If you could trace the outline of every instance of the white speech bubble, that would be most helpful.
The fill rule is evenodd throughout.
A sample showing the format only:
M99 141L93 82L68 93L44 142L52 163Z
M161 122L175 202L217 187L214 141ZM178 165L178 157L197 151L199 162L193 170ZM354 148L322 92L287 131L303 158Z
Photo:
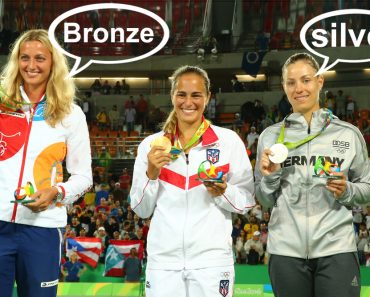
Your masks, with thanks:
M332 17L336 16L345 15L361 14L370 15L370 10L358 9L345 9L343 10L338 10L325 13L315 17L305 24L302 28L300 32L300 39L303 46L309 51L313 54L317 56L322 57L324 60L321 67L315 75L319 75L335 66L338 62L351 63L357 63L370 62L370 58L366 59L360 59L356 60L352 59L337 59L332 63L328 66L330 58L328 56L321 54L310 47L305 38L307 30L315 23L321 20Z
M103 3L95 4L82 6L68 11L57 17L51 24L49 28L48 33L50 40L54 47L61 51L64 54L76 60L74 65L69 73L69 77L71 77L82 71L88 67L93 63L100 64L115 64L128 63L140 60L148 57L154 54L163 48L166 44L170 36L168 27L166 23L162 18L148 10L136 6L125 4ZM70 53L65 50L60 46L56 40L54 32L59 23L65 19L71 16L79 13L88 11L93 10L98 10L100 9L113 9L128 10L133 11L144 14L150 17L155 20L160 24L163 29L164 33L162 41L153 49L147 53L142 55L127 59L122 60L108 61L99 60L91 59L84 65L79 68L82 58L76 55Z

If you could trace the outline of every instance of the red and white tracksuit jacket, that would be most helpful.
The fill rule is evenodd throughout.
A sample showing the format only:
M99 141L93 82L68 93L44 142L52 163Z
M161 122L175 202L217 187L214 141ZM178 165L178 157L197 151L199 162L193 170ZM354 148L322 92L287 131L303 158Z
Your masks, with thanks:
M85 117L82 111L77 105L73 105L72 112L53 128L45 122L43 112L46 102L44 97L33 109L26 105L20 112L10 112L0 111L0 220L41 227L65 227L67 219L65 205L74 202L92 186L91 157L89 135ZM14 194L17 188L26 188L28 182L33 184L35 192L39 189L47 188L53 185L60 185L64 191L64 198L62 204L51 204L47 210L39 213L34 213L22 204L13 204ZM63 171L62 164L65 160L68 173L71 175L67 181L63 182ZM23 100L28 100L27 95L22 91Z
M149 180L146 174L147 166L147 155L150 150L150 144L152 140L164 134L163 132L152 135L143 140L139 147L134 169L133 182L130 194L132 208L140 217L145 218L153 215L151 222L147 241L148 261L148 268L170 270L192 269L233 265L232 242L231 234L232 230L232 224L231 211L243 214L255 205L253 175L252 168L243 143L237 134L231 130L211 125L205 132L200 143L189 151L188 157L182 152L177 159L161 169L161 174L157 180ZM223 195L213 198L207 191L204 185L198 179L198 166L207 159L211 161L218 170L222 170L227 177L227 189Z

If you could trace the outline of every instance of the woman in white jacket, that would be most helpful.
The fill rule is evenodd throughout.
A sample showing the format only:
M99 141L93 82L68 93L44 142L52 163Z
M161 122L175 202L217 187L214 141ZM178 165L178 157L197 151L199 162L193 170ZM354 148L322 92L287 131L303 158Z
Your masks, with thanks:
M183 66L175 71L173 76L171 95L174 108L167 119L162 132L149 136L140 144L134 170L133 183L130 194L132 208L141 218L153 215L147 241L148 259L146 282L146 296L151 297L194 296L212 297L221 294L225 297L232 296L234 274L231 231L232 231L231 212L246 213L254 204L254 189L252 171L243 143L235 132L212 125L202 116L210 97L210 84L207 74L203 69L192 66ZM221 182L203 182L198 179L198 167L203 162L209 162L213 171L208 175L224 172ZM171 154L168 148L151 144L153 140L163 136L170 142Z
M90 146L87 124L82 110L73 102L75 95L75 87L72 79L68 77L68 66L66 58L52 45L46 30L30 30L22 34L14 44L9 59L2 73L4 93L0 103L0 190L1 195L0 212L0 280L1 296L12 296L15 280L19 297L54 297L57 293L57 287L60 270L61 246L62 237L59 228L65 227L67 222L66 205L72 203L91 187L92 183ZM70 177L63 181L63 165L64 160Z

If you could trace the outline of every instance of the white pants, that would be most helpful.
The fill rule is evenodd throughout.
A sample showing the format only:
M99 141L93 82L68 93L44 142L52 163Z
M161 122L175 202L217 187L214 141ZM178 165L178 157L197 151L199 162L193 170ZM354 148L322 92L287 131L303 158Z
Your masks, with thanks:
M146 269L146 297L217 297L233 297L234 278L235 274L233 266L227 266L225 267L215 267L187 270L156 270Z

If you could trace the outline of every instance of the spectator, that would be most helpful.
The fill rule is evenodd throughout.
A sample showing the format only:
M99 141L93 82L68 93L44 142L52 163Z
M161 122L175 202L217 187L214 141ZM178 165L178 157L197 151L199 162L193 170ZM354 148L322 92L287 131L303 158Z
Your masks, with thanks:
M245 242L246 244L245 237L246 239L244 230L241 230L239 235L236 239L235 247L236 255L236 262L240 264L246 263L246 254L244 248Z
M69 256L69 261L65 262L61 267L61 271L62 273L65 277L65 281L68 282L78 282L80 281L80 277L87 269L83 264L78 261L78 257L76 253L75 252L71 252Z
M109 213L110 209L110 206L109 208L108 203L106 199L105 198L101 198L100 203L100 204L96 206L95 211L97 213L103 212L105 213Z
M249 149L251 149L251 147L255 141L255 140L259 138L259 134L256 131L256 129L253 125L250 129L250 131L247 136L248 146Z
M207 116L210 121L213 122L216 120L216 116L217 102L216 94L214 93L212 93L208 104L207 107Z
M101 150L101 152L98 158L98 164L102 169L103 167L103 171L105 174L106 177L111 167L112 162L112 158L110 154L107 150L105 146L103 146Z
M101 89L102 93L105 95L110 95L111 89L112 88L109 84L108 80L105 80L105 81Z
M91 92L85 92L85 96L83 97L82 108L83 111L85 115L87 123L90 123L91 119L90 118L91 109L90 111L90 104L89 100L91 97Z
M76 216L72 218L71 225L71 229L75 231L76 235L76 236L80 236L80 231L82 227L78 218L78 216L77 218Z
M250 214L248 220L248 222L244 225L243 230L244 230L246 234L246 238L248 241L251 237L252 239L253 234L255 231L259 231L259 224L258 224L256 216L254 214Z
M148 118L149 108L148 101L144 98L143 94L140 94L139 99L136 104L136 115L137 115L136 119L136 123L142 127L140 132L144 132L147 128L147 116Z
M116 131L118 130L119 118L120 117L119 112L117 108L117 105L113 105L112 109L109 112L109 116L110 126L111 130Z
M327 91L325 94L325 98L324 107L330 110L334 113L336 109L336 104L334 95L331 91Z
M128 105L128 108L125 109L125 120L127 132L127 135L130 136L132 131L134 130L135 120L136 115L136 111L133 104L134 104L133 102Z
M95 79L94 83L92 84L90 88L93 92L94 93L100 94L102 86L99 79Z
M114 87L114 94L121 94L121 93L122 88L120 83L121 82L117 81Z
M116 232L120 233L119 232L120 229L119 224L116 217L114 216L110 216L106 230L107 235L111 238L113 238L113 233Z
M106 129L108 122L108 115L107 115L105 107L103 106L101 111L97 114L96 118L98 126L100 131L104 131Z
M356 119L355 112L357 109L356 103L353 99L352 96L348 96L347 100L346 109L346 120L349 121L353 122Z
M121 189L120 184L119 182L116 182L114 188L112 192L113 197L113 201L116 203L118 202L119 204L123 203L126 199L127 195L127 193L126 193Z
M102 252L99 257L99 261L100 263L104 263L105 261L105 256L107 248L109 244L109 238L106 233L105 228L101 226L102 227L99 227L97 231L95 236L96 238L100 238L102 241Z
M241 120L240 115L239 113L235 113L234 118L232 129L238 134L240 135L243 125L243 121Z
M130 85L126 83L125 79L123 79L122 82L121 89L122 87L123 94L127 95L128 94L129 94L130 89Z
M81 238L85 238L87 236L87 232L85 228L83 227L81 227L80 232L78 237Z
M342 90L338 90L336 98L336 112L335 114L341 119L343 119L345 117L346 113L346 100Z
M113 239L116 240L121 240L122 239L120 235L120 232L118 231L114 231L113 234Z
M366 214L364 216L364 221L366 225L366 229L369 230L370 230L370 205L367 205L366 208Z
M122 190L125 196L124 198L127 199L127 196L129 192L131 181L131 175L129 175L127 167L122 170L122 174L119 178L120 187Z
M360 265L365 265L366 263L366 259L364 249L365 246L368 242L369 236L369 232L366 228L366 224L365 223L361 223L359 227L359 231L356 239L357 243L358 254L359 260Z
M261 223L265 223L267 227L268 227L268 226L270 219L270 215L269 211L264 211L262 216L262 220Z
M253 234L252 238L248 240L247 241L244 246L244 248L246 255L247 259L247 263L250 265L256 265L262 262L264 251L263 246L260 240L260 232L258 231L254 231Z
M267 226L266 223L261 221L260 224L260 240L262 244L264 251L266 251L267 244L268 232Z
M237 75L234 75L231 80L232 86L232 91L235 92L244 92L245 90L243 84L240 82L238 80L236 76Z
M100 205L102 197L103 198L108 201L109 194L108 189L108 185L104 183L103 183L96 188L95 202L95 206L96 206Z
M141 269L141 262L138 258L137 256L137 252L136 248L131 248L129 257L125 259L123 266L124 271L125 275L125 282L138 282L140 281Z

